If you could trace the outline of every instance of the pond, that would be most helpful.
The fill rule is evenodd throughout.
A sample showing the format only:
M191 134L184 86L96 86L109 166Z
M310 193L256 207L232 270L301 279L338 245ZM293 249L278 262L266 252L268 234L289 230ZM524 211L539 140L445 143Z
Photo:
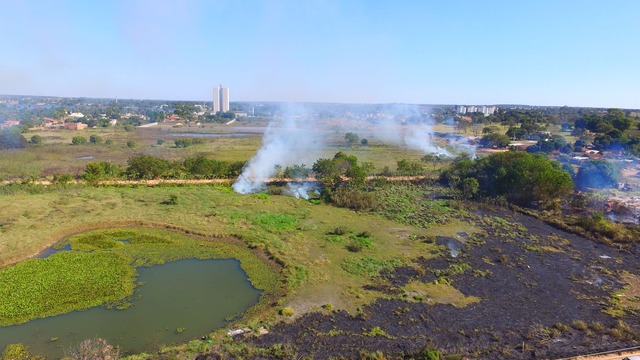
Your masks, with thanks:
M261 293L251 285L236 259L206 260L187 259L145 268L139 268L137 282L142 283L137 289L133 299L134 305L124 310L108 309L101 307L48 318L34 320L21 325L0 327L0 352L7 344L22 343L30 347L33 353L44 355L48 358L61 358L83 340L98 337L106 339L110 344L119 346L122 354L154 351L163 345L185 342L205 335L227 323L227 319L241 314L257 303Z

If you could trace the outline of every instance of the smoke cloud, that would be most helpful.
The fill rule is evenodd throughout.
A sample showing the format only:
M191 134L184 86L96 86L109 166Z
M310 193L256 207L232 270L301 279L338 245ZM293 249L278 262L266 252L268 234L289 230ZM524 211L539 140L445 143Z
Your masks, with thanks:
M324 146L324 137L322 132L308 127L307 116L290 110L285 112L286 116L270 122L264 133L262 146L257 153L247 164L233 186L235 192L245 194L258 192L264 189L266 180L273 177L277 170L277 166L287 166L304 163L311 165L316 160Z
M259 192L265 188L265 180L274 177L279 167L303 164L310 166L321 156L330 156L327 144L328 136L339 137L348 132L353 132L364 138L373 139L388 144L404 147L427 154L435 154L445 156L454 156L451 151L441 146L436 145L432 118L426 113L427 109L412 105L390 105L382 107L374 114L337 121L327 121L313 115L313 110L300 105L289 105L282 109L282 116L271 121L265 131L262 145L256 154L247 164L233 186L234 191L243 194ZM290 183L285 191L288 195L308 199L310 191L318 190L308 183ZM475 154L475 147L464 143L464 139L450 139L449 146L453 151Z
M319 194L319 188L317 184L308 182L304 182L302 183L288 183L287 187L284 191L285 194L291 196L298 198L302 198L306 200L310 199L310 194Z

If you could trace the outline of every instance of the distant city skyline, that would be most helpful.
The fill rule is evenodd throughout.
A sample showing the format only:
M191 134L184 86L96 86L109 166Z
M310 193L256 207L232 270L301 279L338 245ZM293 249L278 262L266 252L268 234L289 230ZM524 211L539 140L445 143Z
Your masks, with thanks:
M211 85L221 82L234 90L234 101L444 104L513 104L552 106L640 108L638 92L640 47L635 46L640 35L640 1L564 0L513 1L507 0L412 1L396 2L357 0L262 1L194 0L179 2L170 0L98 1L64 0L0 0L0 48L0 94L76 97L211 101Z

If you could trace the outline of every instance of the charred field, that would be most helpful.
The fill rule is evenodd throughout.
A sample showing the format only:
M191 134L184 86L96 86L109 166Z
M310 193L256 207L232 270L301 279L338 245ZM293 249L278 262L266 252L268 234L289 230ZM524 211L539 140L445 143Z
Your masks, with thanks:
M368 287L381 295L378 299L354 313L326 310L309 313L289 322L282 322L272 327L267 335L233 340L246 343L251 348L263 350L250 357L269 358L275 355L319 358L369 358L377 354L390 358L419 358L429 350L438 351L446 358L466 358L507 359L560 358L627 347L637 344L640 327L640 315L637 310L638 302L623 274L638 273L640 246L636 243L623 246L610 246L560 230L532 217L501 208L481 208L472 212L468 219L481 229L473 234L459 233L451 237L438 236L422 240L435 242L441 250L437 257L419 257L410 264L381 272L376 285ZM478 299L465 303L449 302L437 284L451 286L468 298Z

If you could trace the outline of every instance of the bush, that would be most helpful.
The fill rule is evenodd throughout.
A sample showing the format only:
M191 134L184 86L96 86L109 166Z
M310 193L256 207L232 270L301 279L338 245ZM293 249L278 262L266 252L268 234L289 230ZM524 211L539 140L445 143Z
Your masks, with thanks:
M86 144L87 142L87 138L83 136L73 136L71 144L74 145L79 145Z
M129 148L133 148L137 147L137 144L133 141L127 141L127 147Z
M58 174L54 174L52 181L53 184L60 185L65 185L72 181L73 179L73 175L68 173L62 173Z
M39 135L33 135L30 140L29 142L32 144L37 145L41 145L43 142L43 138Z
M8 360L44 360L43 357L31 354L29 350L25 345L21 344L8 344L2 353L1 359Z
M94 134L89 137L89 142L93 144L99 144L103 142L102 137L99 136Z
M343 207L358 211L363 211L374 210L379 207L379 203L374 194L358 190L344 188L340 188L331 194L331 202L339 207Z
M85 340L79 344L77 348L71 350L71 359L82 360L116 360L119 358L120 352L119 348L108 344L106 340L99 338Z
M348 227L344 226L337 226L331 231L326 234L331 235L344 235L350 232L350 230Z
M194 143L192 139L182 138L178 139L175 139L174 142L176 147L181 148L185 148L192 145Z
M167 160L147 155L139 155L128 160L128 166L126 170L127 175L133 179L155 179L160 178L166 174L172 165Z
M174 194L170 194L168 199L162 202L161 204L168 205L176 205L178 202L178 196Z
M351 243L346 246L346 249L351 252L358 252L362 251L363 247L364 247L363 244L360 243L352 240Z
M198 156L193 158L188 158L184 160L183 165L187 173L197 178L224 178L229 177L230 168L230 164L226 162L210 159L203 156Z
M422 163L417 161L411 161L406 159L402 159L397 161L397 170L398 174L410 176L415 175L422 175L425 171L424 167Z
M294 309L291 307L286 307L282 309L281 308L280 313L283 317L284 316L290 317L294 315L295 313Z
M416 358L418 360L440 360L442 356L442 355L439 350L431 349L423 349L418 355Z
M81 175L83 179L89 181L105 180L110 179L116 179L120 177L123 173L123 169L119 165L115 164L105 161L101 162L95 162L87 164L85 170L85 174Z

